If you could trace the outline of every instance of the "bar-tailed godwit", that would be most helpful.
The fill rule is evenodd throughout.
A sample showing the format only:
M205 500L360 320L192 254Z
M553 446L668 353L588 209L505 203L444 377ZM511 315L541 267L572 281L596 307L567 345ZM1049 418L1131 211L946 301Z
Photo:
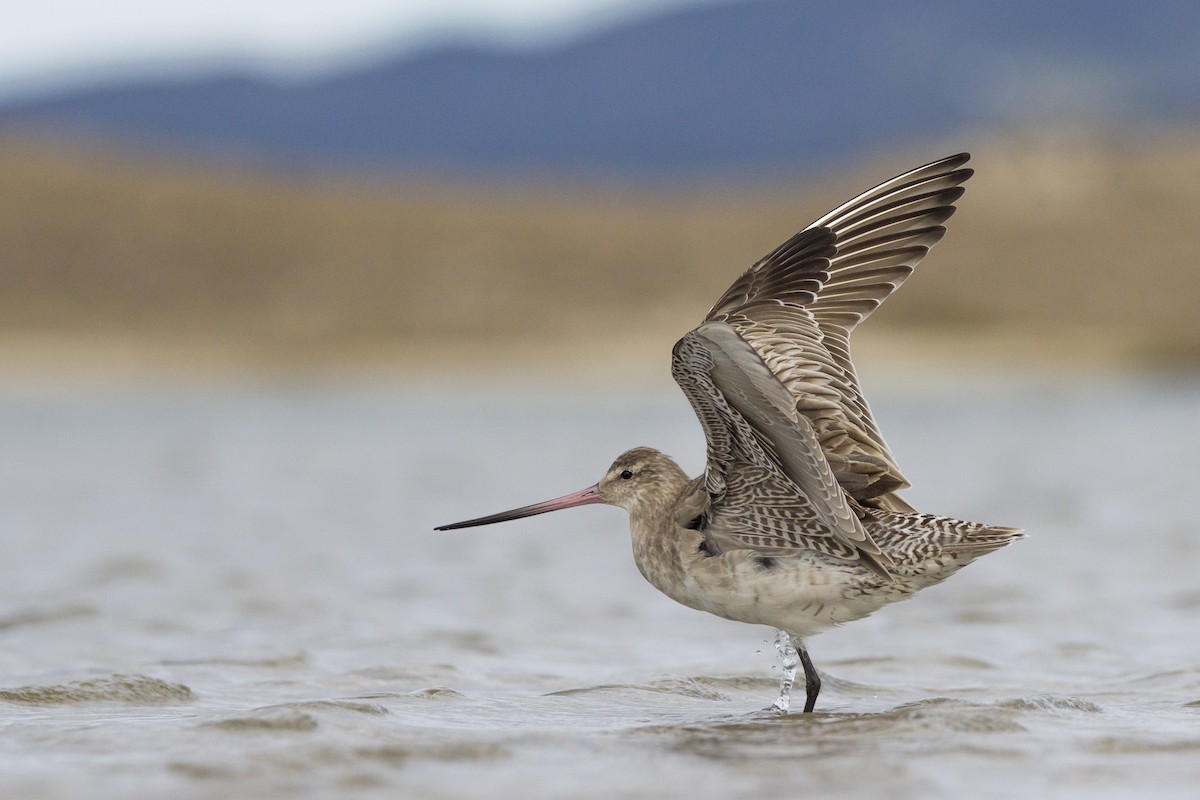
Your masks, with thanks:
M960 154L911 170L852 199L804 229L748 269L713 306L700 326L686 334L673 348L672 373L698 415L707 440L707 469L691 480L670 457L644 446L622 453L596 485L553 500L438 528L448 530L499 522L590 503L621 506L629 515L635 564L646 579L667 596L687 606L733 620L772 626L783 662L783 680L775 708L787 713L797 662L804 667L807 713L813 710L821 682L806 650L806 638L834 625L854 620L939 582L978 557L1022 537L1021 531L916 512L897 492L909 486L879 432L858 383L849 350L850 333L901 284L940 237L972 171L963 167L970 156Z

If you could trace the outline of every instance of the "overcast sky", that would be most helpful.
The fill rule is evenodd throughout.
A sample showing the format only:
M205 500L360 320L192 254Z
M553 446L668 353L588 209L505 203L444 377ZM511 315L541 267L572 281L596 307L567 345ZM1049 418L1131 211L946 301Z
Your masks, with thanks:
M18 93L150 63L235 61L283 71L318 68L378 52L380 48L415 44L434 36L458 33L521 42L562 39L592 27L667 8L696 4L705 0L210 0L200 3L159 0L42 0L35 2L5 4L0 27L0 93Z

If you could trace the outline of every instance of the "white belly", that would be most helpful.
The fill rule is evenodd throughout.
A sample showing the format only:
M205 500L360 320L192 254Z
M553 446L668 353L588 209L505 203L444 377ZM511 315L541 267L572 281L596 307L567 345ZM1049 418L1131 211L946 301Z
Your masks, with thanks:
M807 637L833 626L865 617L886 604L902 599L910 594L898 586L890 587L861 570L843 568L809 556L774 559L769 567L761 566L758 558L745 551L736 551L692 564L686 575L685 586L696 607L725 618L783 629L794 636Z
M917 587L902 578L895 584L887 584L865 569L852 564L843 564L814 553L803 553L792 557L771 559L765 564L753 551L739 550L713 556L698 550L701 534L682 530L670 556L662 549L656 553L640 552L635 539L634 554L640 571L654 586L677 602L727 619L783 629L794 636L804 638L841 623L863 618L886 604L908 597Z

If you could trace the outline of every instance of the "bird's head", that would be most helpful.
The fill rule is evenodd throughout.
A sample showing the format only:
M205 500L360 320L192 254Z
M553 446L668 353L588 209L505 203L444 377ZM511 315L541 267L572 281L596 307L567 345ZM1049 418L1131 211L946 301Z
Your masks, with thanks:
M616 459L597 484L558 498L479 518L437 527L436 530L449 530L491 524L582 505L601 503L621 507L632 513L656 502L672 503L687 480L686 476L674 461L662 453L652 448L638 447L625 452Z

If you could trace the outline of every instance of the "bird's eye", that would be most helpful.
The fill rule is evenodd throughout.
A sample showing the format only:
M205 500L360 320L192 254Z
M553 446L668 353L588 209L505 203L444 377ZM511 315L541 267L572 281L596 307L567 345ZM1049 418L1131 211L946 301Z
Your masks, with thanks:
M620 477L624 480L630 480L633 476L633 471L626 469L620 473Z

